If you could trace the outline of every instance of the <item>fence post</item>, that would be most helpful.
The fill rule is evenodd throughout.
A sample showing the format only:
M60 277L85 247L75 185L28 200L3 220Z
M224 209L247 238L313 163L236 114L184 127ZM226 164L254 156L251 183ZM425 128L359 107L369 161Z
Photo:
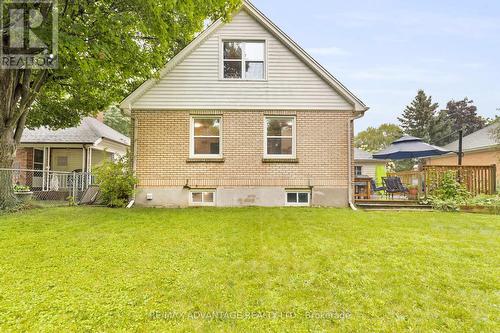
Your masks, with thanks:
M491 167L491 187L492 193L490 194L495 194L497 190L496 187L497 182L496 177L496 166L494 163Z
M77 185L76 172L73 171L72 176L73 179L72 184L72 194L73 200L77 201L76 200L76 189Z

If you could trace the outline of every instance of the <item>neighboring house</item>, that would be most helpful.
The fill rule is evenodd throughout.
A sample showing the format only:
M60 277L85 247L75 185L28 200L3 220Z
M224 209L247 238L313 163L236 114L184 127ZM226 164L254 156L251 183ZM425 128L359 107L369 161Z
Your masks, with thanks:
M302 205L347 206L352 197L353 157L352 140L354 119L361 117L368 108L249 2L244 1L242 8L229 23L215 22L169 62L161 72L158 80L147 81L121 103L121 108L132 117L133 131L132 145L134 170L139 180L136 205L173 207L193 205L237 206L252 205L269 206Z
M463 165L474 165L479 166L496 165L497 175L497 183L500 187L500 180L498 176L498 173L500 169L500 144L495 139L492 133L493 129L500 126L500 121L493 124L471 134L463 138L463 150L464 154L462 162ZM452 153L443 156L427 159L426 164L429 165L458 165L458 157L456 153ZM458 153L458 140L443 147L447 149Z
M365 151L355 147L354 151L354 155L355 175L358 176L362 175L364 176L368 176L374 179L376 178L376 171L377 167L385 168L387 161L374 159L371 153Z
M51 130L47 128L25 129L22 136L14 164L14 168L19 169L71 172L91 172L92 168L100 164L103 160L111 159L115 156L121 156L125 155L130 144L130 139L97 120L89 117L83 119L79 126L60 130ZM34 187L42 187L42 172L34 174L27 184Z

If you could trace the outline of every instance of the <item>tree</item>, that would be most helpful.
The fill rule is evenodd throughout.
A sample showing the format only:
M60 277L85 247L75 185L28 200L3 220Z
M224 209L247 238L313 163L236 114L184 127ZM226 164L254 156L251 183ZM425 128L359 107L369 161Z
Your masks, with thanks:
M454 141L454 135L452 127L452 122L446 113L446 110L442 110L437 113L431 122L429 131L430 135L429 143L434 145L443 146L453 141Z
M405 134L421 138L426 142L430 142L432 138L432 128L435 123L434 123L436 112L439 106L438 103L433 103L431 95L428 98L423 90L419 90L413 101L405 109L401 117L398 117Z
M466 96L463 100L456 101L452 100L447 103L447 109L443 111L445 112L451 124L452 133L456 133L460 130L464 130L464 135L468 135L477 131L485 127L487 122L485 118L482 117L477 114L477 107L473 105L473 100L469 100ZM450 142L458 138L458 135L455 135Z
M35 68L0 69L0 168L11 168L21 136L26 125L33 127L45 125L55 129L77 125L82 116L94 114L119 101L145 80L158 73L159 69L175 54L185 46L203 27L205 21L228 17L240 5L240 0L131 0L109 1L105 0L85 1L59 0L58 5L58 52L57 56L58 68ZM47 44L51 43L50 24L53 13L52 2L33 2L24 6L40 13L43 22L37 29L37 35ZM9 180L0 183L0 206L12 200L13 196L8 194ZM2 45L7 45L11 22L2 22ZM12 0L3 0L2 5L3 17L7 17Z
M495 119L491 120L491 121L490 125L495 124L496 124L491 130L490 134L494 139L496 142L500 143L500 116L496 116ZM500 109L498 109L499 110L500 112Z
M375 152L383 149L402 136L403 136L403 132L401 128L394 124L390 124L386 123L388 124L383 124L376 128L374 127L369 127L364 131L360 132L355 138L355 146L366 151Z
M123 115L121 110L115 106L111 106L108 110L104 112L104 123L108 126L125 135L130 137L130 117Z

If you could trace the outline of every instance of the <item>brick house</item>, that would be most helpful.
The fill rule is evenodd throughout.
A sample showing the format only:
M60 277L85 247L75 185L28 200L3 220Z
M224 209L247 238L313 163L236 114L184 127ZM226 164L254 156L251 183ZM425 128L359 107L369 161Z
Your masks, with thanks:
M181 207L193 205L236 206L254 205L265 206L305 205L346 207L351 201L354 166L352 140L354 119L361 117L368 108L355 96L249 2L245 1L229 23L218 21L211 25L170 61L161 72L159 79L147 81L121 103L121 108L133 118L132 145L134 170L139 180L135 204L143 206Z
M463 155L462 164L466 166L474 165L475 166L479 165L486 166L495 165L497 172L500 170L500 143L496 141L495 137L493 133L500 125L498 121L463 138ZM456 153L451 153L449 154L430 158L426 160L426 165L449 165L451 166L458 165L458 158ZM457 140L443 147L454 152L458 151L459 142ZM497 177L497 188L500 188L500 177Z

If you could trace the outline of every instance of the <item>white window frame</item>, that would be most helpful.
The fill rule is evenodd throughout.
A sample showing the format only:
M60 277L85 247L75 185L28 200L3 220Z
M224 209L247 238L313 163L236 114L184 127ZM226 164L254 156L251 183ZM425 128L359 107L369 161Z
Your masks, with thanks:
M192 206L216 206L217 195L215 189L198 189L194 190L189 191L189 205ZM206 193L213 193L213 202L194 202L193 199L193 194L196 193L202 193L202 201L203 199L203 194Z
M306 190L287 190L285 194L285 201L287 206L299 206L306 207L310 206L311 198L311 192ZM291 194L289 193L293 193L297 194L297 202L295 203L289 203L288 200L288 194ZM308 195L308 202L306 203L302 203L298 202L299 200L299 194L303 194L303 193Z
M206 116L201 115L197 116L191 116L190 119L190 159L219 159L223 157L223 116L214 116L208 115ZM219 133L219 154L195 154L195 146L194 141L195 138L194 133L195 135L194 123L196 119L219 119L220 124ZM212 138L217 136L205 136L208 138L212 137ZM197 136L200 137L206 137L204 136Z
M263 125L264 129L264 159L296 159L296 116L265 116ZM271 118L278 119L288 119L288 118L293 120L292 133L292 137L284 136L267 136L267 119L273 119ZM268 138L292 138L292 154L290 155L272 154L268 154Z
M219 60L220 58L219 67L220 67L219 74L219 79L225 81L250 81L248 82L257 81L267 81L268 75L268 56L267 47L268 43L267 39L260 39L238 38L230 37L232 38L227 38L221 37L219 43L220 47L219 52ZM224 59L224 42L251 43L251 42L258 43L263 43L264 45L263 78L259 79L249 79L245 78L246 72L246 62L256 62L261 60L245 60L245 49L243 45L242 52L242 60L232 59ZM237 61L241 62L242 76L241 78L224 78L224 61Z
M363 167L359 165L355 165L355 176L359 176L363 175ZM360 171L360 172L358 175L357 170L358 168Z

